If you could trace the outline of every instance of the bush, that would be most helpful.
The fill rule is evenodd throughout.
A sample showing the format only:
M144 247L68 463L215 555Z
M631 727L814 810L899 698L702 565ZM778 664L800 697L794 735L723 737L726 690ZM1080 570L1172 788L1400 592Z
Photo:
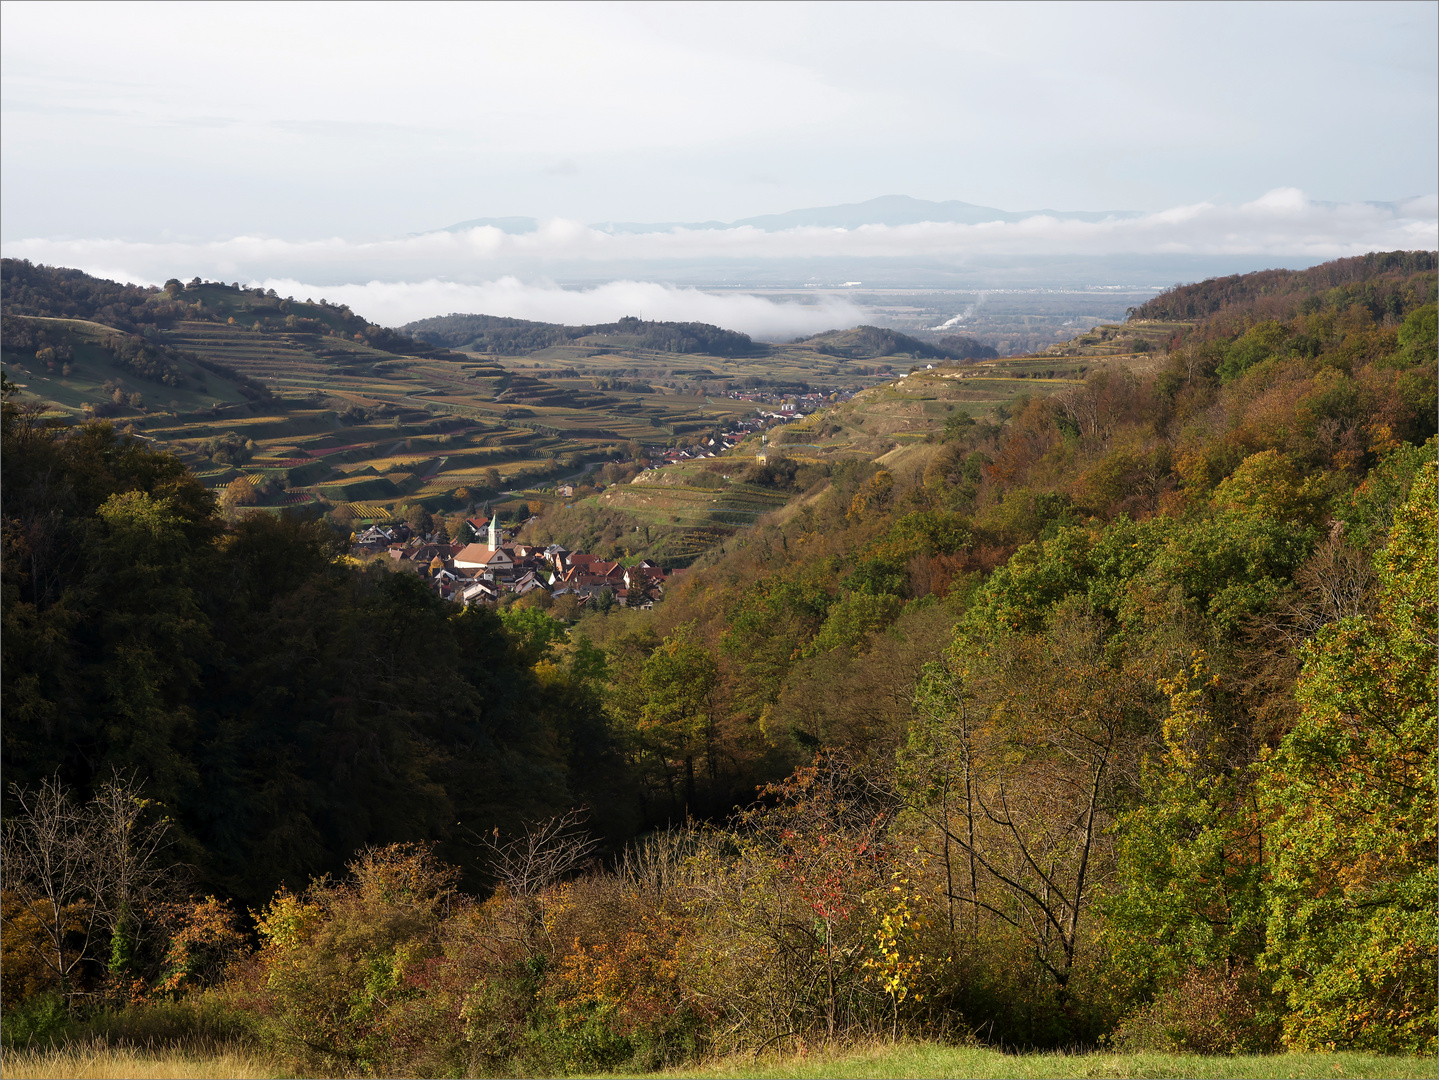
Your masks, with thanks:
M59 993L45 992L25 999L0 1015L0 1041L6 1049L64 1042L72 1027L71 1018Z
M1243 969L1226 974L1212 969L1190 969L1182 979L1128 1016L1114 1035L1115 1043L1124 1049L1209 1054L1262 1053L1278 1049L1279 1027L1265 988L1251 970Z
M395 1075L426 1063L413 1055L417 1045L432 1040L415 1038L415 1028L426 1026L411 1006L423 996L427 971L440 952L440 929L445 912L455 901L454 884L459 872L438 862L426 846L393 845L361 853L344 882L316 881L302 894L279 893L256 921L263 943L258 965L236 988L255 994L272 1020L266 1031L277 1052L302 1069L361 1071Z

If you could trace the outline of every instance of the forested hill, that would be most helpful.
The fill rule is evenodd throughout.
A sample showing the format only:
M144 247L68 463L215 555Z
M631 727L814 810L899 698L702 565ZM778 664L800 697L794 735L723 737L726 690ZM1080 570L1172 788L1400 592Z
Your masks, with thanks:
M77 270L7 258L0 262L0 311L10 316L85 319L137 335L147 327L166 329L185 319L235 323L239 317L247 328L327 334L334 332L381 351L423 355L435 352L434 346L364 319L344 305L278 296L275 291L193 279L186 284L171 278L162 288L138 286L97 278Z
M145 325L168 325L184 310L178 305L155 303L161 290L114 282L94 277L78 270L32 264L28 260L3 259L3 288L0 292L0 311L8 315L87 319L133 333Z
M1435 271L1437 253L1422 251L1393 251L1340 259L1303 270L1271 270L1219 278L1172 288L1131 311L1131 317L1140 320L1187 321L1206 319L1222 312L1233 317L1290 318L1302 308L1312 311L1322 305L1337 306L1360 301L1382 317L1382 313L1398 314L1414 298L1405 296L1415 277Z
M851 329L830 331L795 341L823 353L850 358L873 358L905 354L918 359L980 359L998 357L997 351L969 337L954 335L942 338L937 345L924 342L894 330L866 325L862 325Z
M1273 307L1255 283L1199 285L1232 297L1151 353L1087 358L1083 378L1044 377L999 407L980 406L970 366L918 370L790 427L759 459L729 454L696 465L792 497L784 507L706 551L650 611L617 609L561 625L536 593L495 610L447 604L388 558L360 566L322 522L240 509L226 517L182 463L95 422L65 428L4 396L0 635L7 840L5 1002L62 993L71 1002L168 999L218 981L294 1074L531 1075L676 1066L711 1053L897 1032L1028 1046L1108 1045L1222 1053L1328 1048L1431 1055L1436 1037L1436 404L1436 274L1432 254L1346 261ZM13 858L43 783L60 782L91 808L118 771L154 802L125 804L174 829L191 891L127 899L93 858L71 906L44 908L45 874ZM89 937L44 912L97 912ZM32 959L74 947L64 975Z
M571 326L475 314L452 314L412 322L401 329L422 340L451 348L467 348L504 355L524 355L553 345L592 343L611 348L638 348L679 354L696 353L728 357L764 355L768 350L744 334L703 323L647 321L628 316L615 323Z

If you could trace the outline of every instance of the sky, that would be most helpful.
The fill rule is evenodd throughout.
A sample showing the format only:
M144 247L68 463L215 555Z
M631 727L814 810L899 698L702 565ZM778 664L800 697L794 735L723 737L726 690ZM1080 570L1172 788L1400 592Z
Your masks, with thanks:
M8 254L146 281L193 276L337 286L405 286L410 315L462 285L513 298L582 279L590 293L616 282L719 284L739 265L860 274L866 265L926 265L996 257L1179 255L1303 265L1368 249L1435 246L1439 231L1439 5L1428 3L703 4L6 3L0 6L0 247ZM1018 224L779 231L708 229L619 238L585 225L605 221L722 221L894 194L1024 210L1141 210L1139 218L1085 224L1038 217ZM522 238L484 229L436 234L456 221L515 215L542 218L540 231Z

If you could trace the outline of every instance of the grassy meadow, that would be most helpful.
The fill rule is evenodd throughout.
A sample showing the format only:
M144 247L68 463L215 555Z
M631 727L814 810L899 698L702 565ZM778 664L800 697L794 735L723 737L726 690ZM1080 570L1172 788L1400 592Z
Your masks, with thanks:
M753 1058L748 1056L716 1062L706 1068L669 1072L665 1076L770 1080L800 1080L804 1078L1000 1078L1018 1080L1050 1078L1295 1078L1363 1077L1406 1078L1433 1077L1436 1063L1429 1059L1347 1053L1258 1055L1188 1055L1147 1052L1008 1053L980 1047L953 1047L923 1042L873 1046L865 1049Z
M231 1078L246 1080L280 1075L268 1061L241 1048L221 1046L153 1049L109 1046L102 1042L72 1044L52 1049L7 1049L0 1058L0 1073L9 1080L38 1080L45 1078L152 1078L159 1080L175 1078Z
M1059 1078L1309 1078L1432 1078L1437 1064L1431 1059L1351 1053L1298 1053L1271 1055L1196 1055L1141 1052L1010 1053L979 1047L954 1047L925 1041L842 1049L728 1057L685 1069L645 1074L613 1074L652 1078L754 1078L758 1080L804 1080L808 1078L1000 1078L1020 1080ZM110 1045L97 1041L44 1049L11 1049L4 1053L0 1068L7 1080L38 1080L42 1078L258 1078L290 1075L261 1054L242 1046L215 1044L157 1049Z

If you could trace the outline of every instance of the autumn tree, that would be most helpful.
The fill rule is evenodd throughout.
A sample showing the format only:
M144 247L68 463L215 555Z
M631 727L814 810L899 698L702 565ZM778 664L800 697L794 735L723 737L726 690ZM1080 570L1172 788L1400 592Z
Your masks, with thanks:
M11 916L27 933L6 936L7 946L23 949L43 965L72 1006L80 995L95 992L97 971L107 968L116 975L125 975L146 922L147 909L162 899L173 878L169 864L162 854L169 843L170 824L142 797L137 783L113 774L89 802L81 805L58 779L46 779L33 789L12 785L10 795L19 812L6 818L3 836L4 886L18 906Z
M962 633L944 662L928 668L918 691L922 719L915 725L905 757L904 786L910 811L928 827L926 846L943 870L950 925L972 936L984 925L1006 927L1017 936L1050 980L1059 1008L1068 1014L1071 1003L1070 985L1090 930L1088 921L1113 863L1111 829L1134 784L1139 758L1153 724L1154 700L1142 664L1107 645L1100 620L1075 602L1061 605L1039 634Z
M1435 1041L1436 756L1436 466L1425 466L1396 518L1388 543L1374 558L1381 593L1377 615L1351 615L1323 628L1302 652L1304 664L1298 685L1299 723L1261 764L1261 803L1268 817L1273 865L1269 894L1268 948L1261 959L1288 998L1284 1040L1294 1048L1336 1046L1384 1052L1434 1053Z

